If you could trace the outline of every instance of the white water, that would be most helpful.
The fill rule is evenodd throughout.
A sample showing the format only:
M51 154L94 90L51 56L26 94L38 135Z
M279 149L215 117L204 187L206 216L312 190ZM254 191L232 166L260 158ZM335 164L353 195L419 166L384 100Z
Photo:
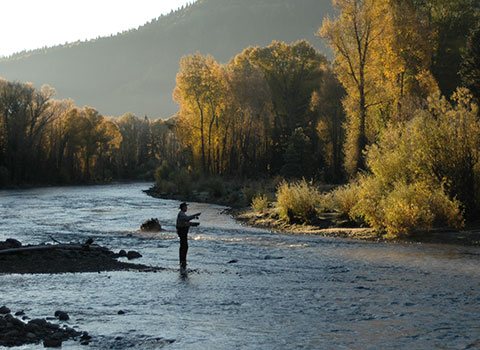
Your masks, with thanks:
M139 250L144 256L136 262L168 268L159 273L122 272L46 275L0 275L0 302L15 311L24 310L31 318L52 316L58 308L67 311L72 319L67 323L94 336L89 348L110 349L323 349L480 349L480 248L444 245L410 244L384 244L296 235L282 235L240 226L228 216L221 214L223 207L192 203L188 212L202 211L201 226L192 229L189 254L189 272L187 278L178 274L178 241L173 227L179 201L153 199L142 192L150 183L101 186L52 188L0 191L0 240L12 237L26 243L51 242L50 236L62 242L82 241L91 236L98 243L114 249ZM136 231L142 222L156 216L168 231L148 236ZM75 341L64 343L65 349L86 349ZM42 348L29 345L19 349ZM118 315L118 310L125 310L125 315Z

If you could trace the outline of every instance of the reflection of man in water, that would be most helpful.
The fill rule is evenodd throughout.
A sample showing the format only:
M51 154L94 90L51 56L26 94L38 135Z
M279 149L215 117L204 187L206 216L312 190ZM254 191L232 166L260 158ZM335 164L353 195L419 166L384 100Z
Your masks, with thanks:
M201 213L197 213L192 215L186 215L187 209L187 203L184 202L180 204L180 211L178 214L176 224L177 233L180 239L179 257L181 269L186 269L186 260L188 249L188 232L190 226L197 226L200 224L196 222L191 222L192 219L197 219Z

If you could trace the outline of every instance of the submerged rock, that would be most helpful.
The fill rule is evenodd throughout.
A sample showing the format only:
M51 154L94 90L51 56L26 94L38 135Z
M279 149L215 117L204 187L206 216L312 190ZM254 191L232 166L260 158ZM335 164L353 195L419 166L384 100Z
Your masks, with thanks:
M266 255L264 258L264 260L279 260L285 258L281 256L276 256Z
M127 259L130 260L135 259L143 257L142 256L139 252L135 251L128 251L127 254Z

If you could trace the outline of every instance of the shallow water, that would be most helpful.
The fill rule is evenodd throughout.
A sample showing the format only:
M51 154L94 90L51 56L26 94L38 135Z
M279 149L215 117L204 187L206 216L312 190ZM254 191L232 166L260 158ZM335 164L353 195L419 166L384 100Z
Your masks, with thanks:
M386 244L298 235L282 235L241 226L222 212L224 207L194 203L189 208L190 213L201 211L201 226L191 229L189 257L189 273L182 277L178 272L178 241L173 227L179 202L152 198L142 192L150 183L102 186L49 188L0 191L0 240L12 237L27 243L52 242L51 237L61 242L82 241L88 237L116 251L123 249L140 251L144 256L136 262L168 268L158 273L122 272L46 275L0 275L0 304L9 306L13 311L24 310L29 317L48 317L59 309L67 311L71 318L68 324L89 332L94 338L89 348L112 349L356 349L480 349L480 248L425 244ZM167 232L148 235L137 232L141 222L157 216ZM75 342L64 343L65 349L86 349ZM38 346L26 346L19 349L42 348Z

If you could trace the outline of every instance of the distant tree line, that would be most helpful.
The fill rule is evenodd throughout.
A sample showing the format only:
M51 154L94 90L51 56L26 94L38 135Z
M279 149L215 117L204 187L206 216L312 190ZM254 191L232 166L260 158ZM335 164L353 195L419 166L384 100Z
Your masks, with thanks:
M90 107L79 107L69 100L53 100L53 88L44 85L39 91L30 84L0 80L0 185L93 183L122 179L152 179L154 170L162 160L171 159L172 163L177 155L176 148L168 146L175 143L171 122L160 120L152 121L129 114L116 118L102 116L98 111Z

